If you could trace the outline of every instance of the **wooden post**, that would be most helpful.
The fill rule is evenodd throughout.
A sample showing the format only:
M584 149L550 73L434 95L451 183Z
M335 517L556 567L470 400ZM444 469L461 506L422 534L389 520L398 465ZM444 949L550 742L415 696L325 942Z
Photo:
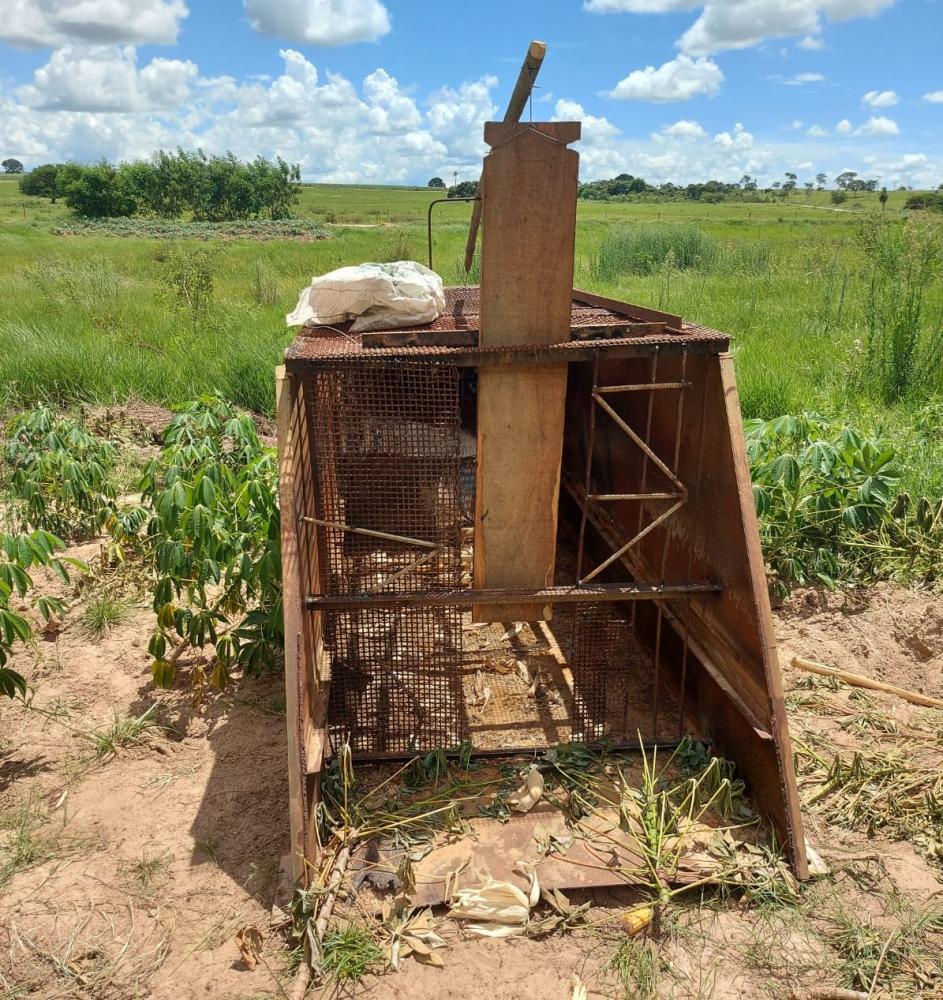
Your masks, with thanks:
M301 589L299 554L295 517L296 510L294 472L297 464L293 417L295 390L294 379L286 375L284 367L277 367L276 372L276 415L279 473L279 494L281 518L281 548L283 579L283 601L285 652L284 658L288 759L289 807L291 869L294 883L300 883L304 876L306 818L305 793L305 767L302 759L304 740L303 698L301 692L304 667L304 593Z
M310 421L299 376L276 369L276 414L279 460L279 494L281 525L289 795L292 871L295 881L304 881L310 863L315 865L319 849L315 816L319 795L319 781L327 740L330 662L323 640L323 614L305 609L305 595L325 589L317 549L313 461Z
M579 122L555 123L486 123L485 140L493 149L486 158L483 175L488 193L483 202L482 271L479 346L540 345L569 341L579 154L565 147L580 137ZM553 584L560 470L568 364L479 368L477 474L474 562L474 587L545 588ZM544 603L513 606L476 605L472 613L475 621L549 620L553 609Z

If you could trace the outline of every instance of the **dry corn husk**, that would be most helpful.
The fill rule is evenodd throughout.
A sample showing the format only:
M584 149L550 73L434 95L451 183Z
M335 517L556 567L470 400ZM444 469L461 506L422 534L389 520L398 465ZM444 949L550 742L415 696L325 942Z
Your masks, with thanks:
M587 988L578 975L574 974L571 979L572 987L573 987L571 1000L587 1000Z
M484 708L490 700L492 692L491 685L485 681L482 671L478 669L475 675L472 694L468 699L468 703L470 707L475 707Z
M517 659L513 661L513 663L516 670L523 683L529 688L533 682L532 678L526 663L522 659Z
M261 931L255 926L249 925L239 929L234 938L244 963L250 971L257 966L264 942L264 937Z
M533 830L533 837L537 844L538 853L545 856L556 853L563 854L574 844L574 838L568 834L561 835L555 834L540 823L536 823Z
M495 880L488 876L478 876L482 879L481 884L458 889L452 897L449 916L456 919L480 921L466 926L469 931L477 935L498 938L524 933L529 919L531 907L539 901L540 889L537 875L532 866L520 861L514 868L529 877L529 884L527 893L513 883Z
M441 956L437 954L437 949L446 948L447 944L436 932L436 921L430 909L416 910L410 906L405 896L399 895L390 903L383 904L383 927L389 936L389 961L392 968L398 970L403 958L413 955L420 962L438 967L444 966Z
M522 785L507 798L508 806L514 811L526 813L537 804L543 796L544 790L544 778L536 768L531 768L528 772Z

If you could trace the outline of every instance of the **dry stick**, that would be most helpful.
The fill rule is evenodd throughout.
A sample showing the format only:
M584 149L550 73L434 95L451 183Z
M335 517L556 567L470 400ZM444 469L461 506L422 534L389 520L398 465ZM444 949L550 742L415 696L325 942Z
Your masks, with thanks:
M869 994L860 991L828 987L799 990L795 990L792 994L793 1000L868 1000Z
M897 932L897 928L894 928L887 938L881 951L867 996L868 1000L871 1000L877 987L879 975L884 962L887 955L890 944Z
M349 840L340 850L333 866L324 897L314 927L314 938L320 948L333 908L337 893L349 862L351 853L351 844ZM311 979L312 963L320 958L312 954L309 961L303 960L299 966L291 992L291 1000L303 1000Z
M546 43L539 41L532 41L522 66L504 117L505 122L519 122L546 53ZM482 213L482 199L484 192L481 179L479 180L478 199L473 204L469 233L467 238L464 265L466 274L470 271L474 256Z
M943 710L943 700L884 683L867 677L824 665L818 662L797 656L792 659L792 666L813 673L838 679L850 685L869 689L894 695L902 699L917 705Z

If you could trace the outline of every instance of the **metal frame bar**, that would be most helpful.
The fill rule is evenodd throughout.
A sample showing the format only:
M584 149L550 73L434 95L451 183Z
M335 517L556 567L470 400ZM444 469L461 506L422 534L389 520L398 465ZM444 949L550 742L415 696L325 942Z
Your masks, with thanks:
M691 388L693 383L689 381L677 381L673 382L651 383L645 383L605 386L595 386L595 392L602 394L641 391L685 389Z
M687 351L682 351L682 369L680 381L656 382L658 357L657 350L652 357L652 380L647 383L636 383L612 386L598 386L598 351L594 359L587 451L577 557L576 584L582 586L596 577L679 509L687 501L688 491L676 474L680 450L680 435L684 393L693 384L686 379L687 363ZM637 532L625 545L615 552L584 577L582 571L587 505L591 501L642 501L671 500L675 502L648 525L642 529L643 510L639 507L639 524ZM641 486L643 492L618 494L594 494L590 492L593 452L595 444L595 414L597 406L607 413L616 424L642 451L644 458ZM653 410L654 390L680 390L676 424L673 468L669 467L652 449L649 443ZM645 439L638 435L603 397L605 393L641 391L649 390ZM649 460L664 474L675 487L675 492L657 491L645 492ZM658 667L656 663L656 692L657 696Z
M626 741L612 744L601 741L594 741L590 746L596 746L601 751L620 753L639 753L654 750L675 751L681 744L683 739L680 738L645 744L638 741ZM487 748L473 749L471 759L504 759L541 756L555 748L547 743L539 745L513 748ZM408 761L422 756L424 751L417 751L411 752L354 752L353 756L355 760L363 762L385 762ZM444 755L450 759L459 759L464 751L460 748L443 749ZM329 755L326 759L328 763L336 757L336 752ZM710 745L709 738L706 742Z
M465 606L481 603L510 604L525 602L578 603L607 602L626 602L690 596L694 597L719 593L722 589L713 581L669 581L661 583L609 583L590 586L557 586L538 589L520 588L493 588L395 594L379 594L373 593L338 595L316 594L305 596L305 608L310 611L319 610L341 611L383 607L390 608ZM612 558L621 557L621 551Z
M431 549L441 549L442 545L429 541L358 527L307 516L300 516L300 520L305 522L312 523L319 526L382 539Z

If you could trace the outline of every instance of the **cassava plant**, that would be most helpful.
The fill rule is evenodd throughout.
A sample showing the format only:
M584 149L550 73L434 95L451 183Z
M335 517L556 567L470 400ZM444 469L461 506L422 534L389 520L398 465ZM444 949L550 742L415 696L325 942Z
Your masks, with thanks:
M851 427L836 428L815 412L783 417L768 421L750 420L745 423L754 494L764 551L774 590L784 594L793 586L817 582L831 587L844 583L859 583L882 574L882 551L876 544L884 526L893 519L900 481L894 466L895 451L889 444L866 438Z
M42 530L66 539L84 539L95 535L115 512L116 491L111 478L116 452L113 444L91 434L80 422L64 417L57 417L45 404L14 417L3 450L7 471L7 488L12 497L9 511L18 532Z
M171 686L182 655L212 647L209 675L200 661L193 668L193 682L199 691L207 681L223 689L235 664L255 673L282 638L280 523L277 502L277 467L274 449L263 447L251 418L217 396L194 401L179 411L165 432L163 451L145 467L141 486L146 525L143 556L155 575L153 607L158 620L149 644L154 681L161 686ZM117 525L118 541L122 541L122 529Z
M25 678L9 664L17 643L28 643L32 637L32 628L26 617L9 603L14 595L23 601L34 588L34 582L28 570L37 566L49 568L64 581L68 582L68 563L85 571L85 566L78 560L56 555L66 547L61 540L43 529L26 533L8 534L0 532L0 696L13 697L26 695L27 686ZM61 599L49 596L41 596L34 603L44 621L63 613L65 605Z

